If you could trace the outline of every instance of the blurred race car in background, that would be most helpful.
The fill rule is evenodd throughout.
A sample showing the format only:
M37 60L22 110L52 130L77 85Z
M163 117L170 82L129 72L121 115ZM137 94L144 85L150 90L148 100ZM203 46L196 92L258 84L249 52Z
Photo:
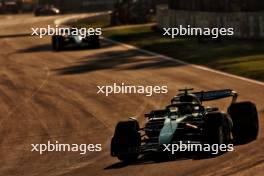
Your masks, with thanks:
M54 51L60 51L65 49L76 48L95 48L93 49L99 48L101 47L99 35L88 35L84 37L80 35L75 35L67 34L65 35L56 35L52 36L52 47Z
M38 6L35 10L34 12L35 16L44 16L53 15L57 15L61 14L61 10L57 8L53 5L46 5L42 6Z
M17 0L0 0L0 13L18 13L21 8L21 1Z
M114 3L114 8L111 14L111 25L128 24L137 24L149 22L151 19L151 13L155 11L155 4L153 0L116 0L115 5Z

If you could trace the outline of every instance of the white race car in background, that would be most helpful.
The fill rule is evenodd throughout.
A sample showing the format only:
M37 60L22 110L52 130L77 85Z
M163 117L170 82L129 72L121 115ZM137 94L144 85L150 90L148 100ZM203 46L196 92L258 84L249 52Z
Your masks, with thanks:
M100 42L99 35L91 35L84 37L80 35L55 35L53 36L52 37L52 47L54 51L60 51L64 49L76 47L85 48L87 47L92 48L100 48L101 46Z

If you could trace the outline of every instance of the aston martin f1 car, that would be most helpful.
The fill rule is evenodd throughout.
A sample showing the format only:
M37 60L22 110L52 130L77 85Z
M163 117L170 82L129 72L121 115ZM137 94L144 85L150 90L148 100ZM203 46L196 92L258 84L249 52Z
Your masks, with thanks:
M69 48L77 48L75 47L82 48L86 48L88 47L96 49L101 47L100 40L100 39L98 35L88 35L85 37L84 37L80 35L74 35L68 34L70 35L56 35L52 36L52 47L54 51L60 51Z
M126 121L120 121L116 126L114 135L111 141L111 155L122 161L134 161L138 159L139 155L145 154L147 152L164 153L163 146L169 144L174 144L185 141L196 143L207 144L211 145L218 144L243 144L251 142L257 138L259 129L257 109L254 103L248 101L246 102L236 102L238 95L235 91L229 89L223 90L195 92L191 93L191 89L184 89L176 96L172 98L171 102L165 109L152 111L145 115L147 121L142 129L139 127L139 123L134 117ZM203 102L226 98L232 96L232 100L226 112L222 112L216 107L208 107L203 105Z

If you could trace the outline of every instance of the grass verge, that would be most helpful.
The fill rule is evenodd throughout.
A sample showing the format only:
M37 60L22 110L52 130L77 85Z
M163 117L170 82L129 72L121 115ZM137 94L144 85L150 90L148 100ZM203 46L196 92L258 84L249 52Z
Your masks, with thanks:
M151 51L175 58L181 60L195 64L204 65L219 70L238 75L262 81L264 81L264 41L242 40L225 40L219 43L199 43L197 39L193 38L179 38L173 39L162 36L162 34L156 30L153 30L153 25L144 25L109 27L109 22L110 20L109 15L94 19L87 19L81 20L73 24L70 24L80 27L101 27L105 29L103 33L105 37L132 45Z

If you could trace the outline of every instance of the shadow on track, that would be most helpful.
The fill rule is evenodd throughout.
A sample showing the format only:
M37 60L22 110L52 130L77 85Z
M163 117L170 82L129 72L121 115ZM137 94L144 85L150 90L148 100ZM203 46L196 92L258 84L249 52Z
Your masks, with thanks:
M62 51L58 52L53 51L52 46L52 44L50 43L44 43L46 44L35 45L31 47L24 49L18 51L18 53L28 53L39 52L43 52L48 51L56 53L61 53L77 51L91 50L94 49L92 46L85 46L81 47L77 46L69 46L65 47ZM103 46L101 47L106 48L112 46L108 43L104 43L102 44Z
M130 165L136 165L153 164L159 163L174 162L186 160L200 160L214 158L222 155L225 153L220 153L222 154L214 155L206 155L202 154L198 155L186 154L182 154L179 156L178 157L156 158L150 154L146 155L144 155L141 157L135 162L133 162L129 163L120 161L104 168L104 170L116 169L120 169L126 167Z
M175 62L173 62L144 54L138 50L130 49L131 50L126 50L108 51L103 53L91 55L84 58L80 61L75 63L74 64L63 68L59 68L54 70L59 75L82 74L100 70L115 69L118 71L123 70L131 70L150 69L154 69L158 68L169 67L182 66L182 65Z
M19 34L12 34L4 35L0 35L0 39L7 38L12 38L25 37L32 37L30 33L23 33Z
M41 44L43 45L39 45L33 46L29 48L23 49L18 51L18 53L27 53L42 52L51 51L52 49L50 44Z

